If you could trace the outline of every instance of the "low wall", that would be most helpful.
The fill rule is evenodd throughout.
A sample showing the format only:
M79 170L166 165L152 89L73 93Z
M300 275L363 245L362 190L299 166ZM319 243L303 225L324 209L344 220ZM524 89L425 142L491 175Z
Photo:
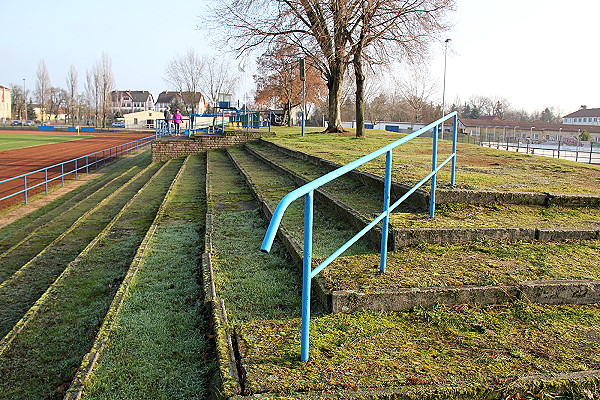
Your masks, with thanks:
M224 135L212 135L198 136L191 139L178 139L166 137L152 141L152 161L166 161L171 159L180 158L195 154L201 153L206 151L239 145L249 141L258 139L262 136L272 135L266 132L252 131L241 131L237 132L228 132Z

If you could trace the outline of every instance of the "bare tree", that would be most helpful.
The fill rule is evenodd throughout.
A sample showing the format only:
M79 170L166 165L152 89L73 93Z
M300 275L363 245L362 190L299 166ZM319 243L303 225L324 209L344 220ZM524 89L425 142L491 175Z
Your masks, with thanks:
M89 107L88 113L88 117L86 120L86 124L89 124L92 116L94 120L94 125L97 125L99 113L100 104L99 89L100 84L98 80L99 79L99 75L96 70L98 66L94 65L91 70L86 70L86 82L85 86L86 96L86 102Z
M36 87L35 92L36 98L40 105L41 113L41 118L42 122L46 113L46 108L50 95L51 83L49 74L44 60L41 60L38 65L38 69L36 75Z
M50 87L50 94L48 100L48 115L54 115L54 119L57 120L61 110L66 106L68 101L68 97L67 93L64 89L57 87Z
M410 62L418 61L426 51L430 42L435 35L448 28L444 20L446 12L454 8L454 0L368 0L360 2L356 10L355 25L348 28L348 34L353 56L352 63L354 68L357 92L356 91L357 137L363 136L362 123L364 111L364 98L363 94L365 77L362 66L363 62L371 64L388 64L400 57L406 57Z
M102 126L107 127L107 119L110 108L111 97L111 93L114 89L114 76L112 70L112 62L110 58L106 53L102 53L101 58L99 62L97 71L100 75L99 81L100 85L100 89L99 91L102 110Z
M110 108L111 93L114 89L114 77L112 71L112 62L110 58L106 53L102 53L101 58L86 74L86 91L90 104L94 110L94 115L95 125L100 120L101 126L105 127L107 123L107 119Z
M425 121L425 111L431 104L431 98L433 94L437 89L437 85L433 82L427 73L427 71L413 67L409 71L409 79L403 80L397 83L398 90L403 101L410 110L412 115L411 120L418 123Z
M165 80L175 88L179 93L187 92L188 96L182 96L182 100L187 108L194 114L197 113L196 106L200 100L200 94L202 75L205 68L205 60L198 56L192 49L188 49L184 56L179 56L169 62L166 68L165 75Z
M201 77L201 81L200 85L210 104L215 104L218 100L219 94L232 94L238 82L239 78L232 69L227 59L222 57L218 58L214 57L205 59L205 68Z
M66 79L68 100L67 112L70 123L74 126L76 111L76 104L78 85L78 76L77 71L74 65L71 65L69 69L68 74Z
M431 35L444 28L443 18L445 11L453 6L453 0L286 0L282 1L268 0L220 0L221 6L213 9L213 16L220 25L229 28L227 38L237 51L243 52L259 46L272 46L276 38L285 40L302 50L309 62L321 71L329 90L329 121L328 132L342 131L340 112L343 79L349 64L353 64L356 80L356 91L357 123L363 121L364 83L363 62L384 62L400 54L414 56L424 49ZM358 126L357 136L362 136L362 126Z
M329 93L328 97L329 123L327 131L332 132L342 131L340 106L341 102L343 78L352 55L348 46L347 26L350 25L358 0L349 1L335 0L322 1L312 0L287 0L283 1L267 0L221 0L218 6L212 10L212 18L220 27L227 27L226 39L228 43L233 45L236 51L245 52L257 47L273 47L284 41L298 49L305 56L307 63L318 69L326 82Z
M22 85L14 84L14 82L11 86L12 93L11 96L12 107L11 114L14 116L19 116L20 119L27 119L27 99L29 91L27 89L24 93L23 89L24 89Z

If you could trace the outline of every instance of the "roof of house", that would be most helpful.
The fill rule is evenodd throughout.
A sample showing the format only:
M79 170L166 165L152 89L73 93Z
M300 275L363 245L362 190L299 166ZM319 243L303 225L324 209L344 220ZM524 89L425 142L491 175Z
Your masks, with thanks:
M13 90L7 87L5 87L1 85L0 84L0 89L9 90Z
M564 116L563 118L567 118L586 117L600 117L600 108L585 108L583 107L577 111Z
M171 104L175 98L175 97L179 97L183 99L188 103L192 98L193 92L186 92L168 91L164 91L159 94L156 103L167 104ZM195 92L196 99L198 103L204 101L204 96L199 92Z
M571 132L576 132L585 130L591 133L600 133L600 126L592 125L559 124L555 123L530 122L502 120L476 119L470 119L460 118L460 121L467 127L477 127L503 129L502 128L528 130L532 128L536 131L547 130Z
M114 91L111 93L113 102L118 102L119 98L122 98L126 96L132 98L134 102L140 103L141 102L153 101L153 95L148 91L139 91L126 90L122 91Z

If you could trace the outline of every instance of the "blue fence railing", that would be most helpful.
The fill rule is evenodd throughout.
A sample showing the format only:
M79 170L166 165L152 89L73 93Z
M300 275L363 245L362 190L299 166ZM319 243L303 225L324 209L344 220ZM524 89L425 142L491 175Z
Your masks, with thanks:
M86 155L47 167L6 179L0 181L0 195L7 192L0 198L0 202L22 194L24 198L24 204L28 204L29 195L37 188L42 187L45 194L48 194L50 185L55 181L61 180L61 186L64 186L64 180L71 176L78 180L78 174L82 172L89 173L90 168L96 169L114 159L136 151L151 144L154 136L140 139ZM11 182L16 184L9 188ZM18 183L22 180L22 184Z
M250 129L256 129L267 127L270 133L274 113L271 111L253 111L223 110L222 112L211 114L198 114L190 115L183 119L178 128L173 119L157 119L155 123L156 138L167 136L189 136L200 134L219 134L223 135L226 131L230 131Z
M292 202L304 196L304 219L302 305L301 350L301 361L308 361L309 353L310 305L311 280L346 250L382 221L381 255L380 260L380 271L385 272L387 257L388 228L389 214L427 181L431 180L429 212L433 218L435 210L435 193L437 181L437 172L451 161L451 185L455 184L457 136L457 112L454 112L404 137L306 184L287 194L279 203L274 212L261 246L262 251L269 252L271 248L285 211ZM317 266L312 268L313 205L314 190L382 155L386 155L383 201L383 211L370 223ZM394 204L390 205L391 178L392 172L392 151L399 146L425 133L433 129L432 142L432 163L431 172L402 196ZM440 128L443 132L443 122L453 118L452 135L452 154L438 165L438 139Z

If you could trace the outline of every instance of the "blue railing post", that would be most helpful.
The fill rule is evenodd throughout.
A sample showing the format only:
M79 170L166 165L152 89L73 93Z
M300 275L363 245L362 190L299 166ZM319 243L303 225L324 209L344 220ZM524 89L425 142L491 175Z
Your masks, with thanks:
M302 300L302 316L301 339L301 361L308 361L309 355L310 310L311 278L312 250L313 209L313 201L314 192L311 191L305 195L304 214L304 239L303 262L303 277Z
M48 171L47 167L44 171L44 176L45 182L44 180L45 188L45 193L47 196L48 192Z
M454 186L455 184L456 158L457 152L457 130L458 118L456 114L453 118L453 138L452 151L451 172L451 185Z
M387 240L389 225L389 213L395 209L413 193L431 179L432 183L430 199L430 213L433 218L435 207L436 173L449 162L454 160L456 156L455 152L438 165L437 158L439 124L453 116L455 125L453 150L456 150L456 132L457 126L456 111L446 116L410 134L375 151L318 178L294 190L283 197L278 204L270 221L261 246L261 250L268 253L271 249L284 214L290 204L301 197L305 197L304 210L304 234L303 265L301 346L300 357L302 361L308 361L309 355L310 307L311 280L361 238L382 222L382 239L381 248L382 252L381 267L384 272L386 264ZM313 213L313 200L314 190L382 155L386 153L386 171L384 185L384 199L383 212L313 269L312 265ZM433 129L432 171L398 199L390 206L392 159L392 151L399 146L425 133Z
M64 163L62 163L61 166L61 187L64 187Z
M24 204L28 204L28 200L27 185L27 175L26 175L22 178L24 178Z
M432 154L432 172L436 171L437 165L437 159L438 137L438 124L433 129ZM435 198L436 182L437 174L434 174L431 179L430 201L430 205L429 210L430 218L433 218L435 213Z
M389 225L389 211L390 201L391 185L392 163L392 149L386 153L386 162L384 183L383 206L383 211L385 214L382 224L381 254L380 257L380 272L385 272L387 261L387 248Z
M75 172L74 170L75 174L75 180L79 179L78 178L78 166L77 159L75 159L74 164Z

